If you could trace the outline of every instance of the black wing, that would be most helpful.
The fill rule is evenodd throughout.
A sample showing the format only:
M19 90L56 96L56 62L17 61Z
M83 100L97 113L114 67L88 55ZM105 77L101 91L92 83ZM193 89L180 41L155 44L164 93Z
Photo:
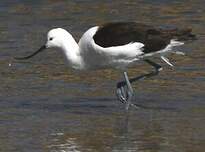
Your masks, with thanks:
M104 25L100 27L96 33L93 38L94 38L95 43L103 47L107 47L124 45L129 43L132 42L140 42L144 44L144 48L143 52L146 53L158 51L165 48L170 42L171 39L177 37L182 34L186 33L187 34L191 32L190 30L184 30L184 33L182 31L175 28L169 29L164 29L147 25L141 23L131 22L117 22L115 23L109 23Z

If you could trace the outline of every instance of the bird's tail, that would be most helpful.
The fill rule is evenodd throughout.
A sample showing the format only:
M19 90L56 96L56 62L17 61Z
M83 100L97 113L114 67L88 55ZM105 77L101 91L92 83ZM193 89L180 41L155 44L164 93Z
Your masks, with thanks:
M166 35L168 35L172 37L172 39L174 39L178 41L190 41L195 40L197 39L196 35L192 33L192 29L190 28L183 28L181 29L176 28L170 29L164 30L164 28L162 32Z

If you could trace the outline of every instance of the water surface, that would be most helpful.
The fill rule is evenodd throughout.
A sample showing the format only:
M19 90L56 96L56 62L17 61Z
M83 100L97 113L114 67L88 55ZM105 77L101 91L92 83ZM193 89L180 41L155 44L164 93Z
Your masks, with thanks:
M71 1L45 0L41 1L21 0L10 1L2 0L0 6L0 91L0 151L5 152L73 152L107 152L111 151L116 152L200 152L204 151L205 135L205 101L205 58L204 31L205 12L203 0L162 1L162 0L113 1L108 0L100 1L89 0L85 1ZM176 66L172 69L158 59L154 60L163 65L164 69L158 76L133 84L136 91L134 102L145 107L138 110L130 109L129 114L125 113L124 106L115 99L115 83L122 78L120 72L113 70L101 70L93 72L77 73L67 68L63 54L59 50L51 49L28 61L15 61L12 57L28 54L39 48L46 40L46 34L49 29L56 27L62 27L70 31L77 40L88 27L111 21L138 21L153 25L167 25L191 27L198 36L198 40L181 48L187 55L186 56L172 55L168 58ZM152 69L145 64L139 63L139 65L129 70L129 75L134 76L144 74Z

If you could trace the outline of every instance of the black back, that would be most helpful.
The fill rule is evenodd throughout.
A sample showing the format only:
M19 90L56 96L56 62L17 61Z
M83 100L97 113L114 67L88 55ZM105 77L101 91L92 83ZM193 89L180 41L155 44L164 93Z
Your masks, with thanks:
M103 47L107 47L124 45L129 43L132 42L140 42L144 44L144 48L143 52L146 53L158 51L164 48L169 44L171 39L176 38L180 39L179 38L185 35L191 35L191 31L190 29L186 29L180 30L176 28L166 29L151 26L140 23L132 22L118 22L114 23L109 23L104 25L100 27L96 33L93 38L94 38L95 43Z

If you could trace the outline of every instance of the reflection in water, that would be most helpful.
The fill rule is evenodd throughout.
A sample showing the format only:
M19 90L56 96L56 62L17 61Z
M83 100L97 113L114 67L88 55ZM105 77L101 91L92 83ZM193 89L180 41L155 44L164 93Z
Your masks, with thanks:
M48 146L49 151L54 152L64 152L62 151L69 152L82 152L79 150L79 146L76 142L76 139L74 138L67 138L65 141L65 143L57 143L59 142L59 138L64 134L61 133L57 133L56 135L52 135L52 137L50 137L54 140L52 141L56 144L52 144Z
M97 137L94 135L95 133L94 131L91 133L84 135L77 135L78 139L73 138L68 135L64 136L62 141L61 142L63 143L56 144L57 145L54 144L48 147L51 151L84 151L85 149L93 151L130 151L143 150L145 151L150 149L155 149L155 150L159 149L162 141L159 140L158 133L153 130L157 128L154 128L150 127L144 130L146 131L142 133L143 134L133 138L133 135L128 130L128 116L125 116L125 119L122 118L116 121L116 123L113 127L113 133L109 134L105 133L101 133L103 130L98 130ZM52 138L58 143L60 140L56 138ZM100 140L98 138L104 138ZM110 128L107 128L104 130L108 129ZM63 141L65 142L64 144Z
M140 131L138 130L141 126L141 122L140 121L135 124L136 125L135 128L132 128L132 120L129 120L129 114L128 114L124 116L124 119L122 118L117 121L117 125L115 127L115 136L119 138L116 139L118 139L116 143L113 147L113 151L146 151L151 149L155 149L157 151L159 150L161 146L160 146L163 142L163 140L161 140L161 130L159 125L157 124L151 124L154 122L150 121L149 123L150 123L148 127L143 126L146 128L141 128Z
M182 152L186 151L203 152L205 148L204 143L205 139L204 100L205 81L204 77L205 73L204 60L205 56L204 49L204 21L205 17L204 0L180 0L167 1L158 0L154 1L148 0L126 1L121 0L115 1L81 1L43 0L27 1L23 0L13 1L1 0L0 7L0 103L0 151L7 152L27 151L32 152L38 152L42 151L49 152L81 151L86 152L107 152L111 151L118 152L136 151L143 152ZM53 27L62 27L70 31L77 40L85 30L91 26L111 21L139 21L154 25L169 24L194 28L192 32L198 34L198 40L179 49L185 52L186 56L171 55L169 58L176 68L172 69L163 65L164 70L156 77L134 83L135 91L135 103L142 107L138 110L130 110L129 114L125 114L122 103L116 102L114 95L115 82L120 79L120 72L108 69L106 70L82 73L74 72L67 68L62 52L55 50L47 50L32 60L19 62L15 61L12 57L28 54L43 44L46 32ZM129 76L133 77L144 74L151 70L147 65L139 63L139 66L129 69ZM161 64L160 60L155 59L157 63Z
M83 128L86 130L80 130L76 132L65 134L61 134L55 137L52 137L53 141L51 145L47 147L51 151L110 151L118 152L131 151L160 151L166 150L169 145L169 140L164 135L165 130L162 127L157 121L153 120L152 116L147 120L146 124L138 119L139 121L134 122L132 118L137 113L125 113L125 114L114 116L115 118L110 121L110 125L103 125L106 119L96 121L88 122L88 126L94 126L90 128ZM144 118L140 119L143 120Z

